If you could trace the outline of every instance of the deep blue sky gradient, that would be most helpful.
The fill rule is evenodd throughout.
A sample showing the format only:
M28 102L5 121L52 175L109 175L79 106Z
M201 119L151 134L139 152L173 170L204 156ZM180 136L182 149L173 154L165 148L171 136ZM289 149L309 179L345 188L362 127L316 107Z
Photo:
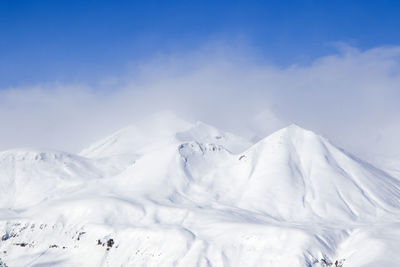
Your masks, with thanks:
M331 42L344 42L362 49L385 45L400 45L400 1L348 1L337 0L311 1L153 1L71 1L57 0L49 1L39 0L35 1L4 0L0 2L0 88L55 81L86 82L97 80L106 75L122 73L128 64L148 58L157 53L172 53L195 50L208 42L219 41L234 45L237 40L245 40L258 51L262 59L284 66L297 62L304 62L331 52Z

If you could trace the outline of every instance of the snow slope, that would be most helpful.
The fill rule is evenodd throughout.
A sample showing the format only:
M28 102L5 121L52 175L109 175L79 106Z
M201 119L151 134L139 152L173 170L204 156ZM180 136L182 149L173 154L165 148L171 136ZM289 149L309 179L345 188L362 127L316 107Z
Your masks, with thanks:
M125 128L85 149L78 155L52 151L18 150L0 152L0 228L2 232L0 263L7 266L327 266L331 263L338 266L400 266L400 230L400 181L387 173L349 154L312 132L293 125L280 130L252 145L246 140L203 123L188 123L169 113L161 113Z

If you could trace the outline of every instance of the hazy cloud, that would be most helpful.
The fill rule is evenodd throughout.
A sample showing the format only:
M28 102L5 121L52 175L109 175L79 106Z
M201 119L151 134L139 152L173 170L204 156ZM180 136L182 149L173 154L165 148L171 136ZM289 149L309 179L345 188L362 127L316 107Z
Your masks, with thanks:
M334 54L319 58L307 65L296 65L281 67L258 60L257 53L248 48L227 50L225 46L209 46L191 53L160 56L133 66L131 70L119 76L106 77L95 85L46 83L24 88L6 88L0 91L0 149L29 146L44 148L53 148L70 151L78 151L92 142L150 113L163 109L173 110L185 118L202 120L227 130L233 131L251 138L260 138L289 123L294 122L306 128L312 129L351 151L366 157L377 155L392 156L400 152L400 104L400 47L381 47L363 51L342 44Z

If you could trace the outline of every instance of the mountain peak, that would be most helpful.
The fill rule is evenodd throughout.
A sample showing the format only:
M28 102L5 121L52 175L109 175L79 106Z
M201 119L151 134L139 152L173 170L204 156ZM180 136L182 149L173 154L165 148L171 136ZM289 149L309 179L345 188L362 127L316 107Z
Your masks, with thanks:
M212 126L202 122L190 123L181 119L172 112L167 111L154 114L136 123L122 129L112 134L84 150L79 154L86 157L99 158L114 156L124 154L129 154L142 155L146 153L171 144L176 143L195 141L202 143L214 143L222 146L231 152L236 153L240 152L249 147L250 143L245 139L230 133L222 131Z
M307 129L302 128L302 127L295 123L292 123L290 124L286 127L284 128L292 129L305 130Z
M288 126L281 129L264 138L255 145L265 143L277 143L281 144L285 143L290 144L297 144L305 142L310 143L308 142L319 143L326 140L324 138L312 131L304 128L296 124L293 123Z
M352 220L358 219L373 218L379 213L383 214L388 210L396 209L400 200L400 183L365 163L355 159L343 150L339 149L324 138L309 130L304 129L297 125L293 124L276 132L257 143L244 154L248 162L252 184L247 184L247 191L242 198L247 208L265 211L275 216L300 220L314 214L317 218ZM276 202L267 201L265 205L252 202L255 194L259 194L261 199L263 194L268 195L267 200L272 199ZM280 203L291 203L287 206L281 206Z
M87 157L102 157L113 156L119 154L125 154L134 152L139 154L144 149L151 149L152 146L159 146L160 143L165 144L174 137L175 133L186 130L194 125L180 118L170 111L165 111L153 114L138 122L124 128L95 143L91 146L83 150L80 154Z
M304 128L295 123L292 123L286 127L280 130L284 130L291 133L292 134L297 134L301 133L302 134L312 134L317 135L317 134L310 130Z

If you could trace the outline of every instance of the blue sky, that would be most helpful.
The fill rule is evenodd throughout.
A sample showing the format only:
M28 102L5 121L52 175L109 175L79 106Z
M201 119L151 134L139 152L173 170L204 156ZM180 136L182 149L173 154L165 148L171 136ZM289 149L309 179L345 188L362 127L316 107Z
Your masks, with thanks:
M103 137L152 113L167 109L186 119L203 121L254 140L261 138L291 123L295 123L328 137L335 143L364 158L387 157L400 159L400 65L400 1L328 1L123 1L1 0L0 6L0 150L21 147L49 148L76 152Z
M306 64L316 58L333 52L333 42L345 42L362 50L385 45L396 45L400 43L400 1L250 1L88 1L2 0L0 6L0 88L53 81L72 82L93 82L106 75L113 75L125 71L129 65L151 58L155 54L167 54L195 50L209 42L223 42L233 47L244 43L252 46L260 59L282 66L298 63Z

